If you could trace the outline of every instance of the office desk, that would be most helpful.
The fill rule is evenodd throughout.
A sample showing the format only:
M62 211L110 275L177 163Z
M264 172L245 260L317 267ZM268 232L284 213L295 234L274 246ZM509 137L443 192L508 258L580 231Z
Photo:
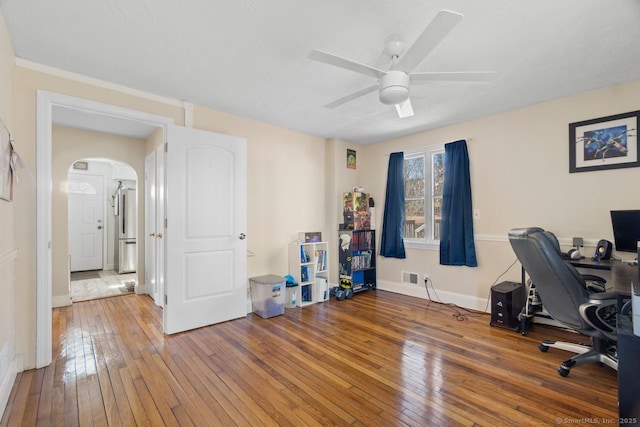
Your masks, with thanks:
M640 367L638 363L640 352L640 337L634 335L633 330L631 316L618 313L617 324L618 337L617 344L618 366L619 425L640 423L640 383L638 379L640 375ZM613 260L601 261L596 262L590 259L569 260L569 262L576 267L599 270L611 270L611 288L618 296L618 309L619 313L624 302L630 298L631 290L631 284L638 281L638 266Z
M593 269L596 276L598 270L605 271L610 271L611 276L606 285L606 290L616 292L618 301L618 310L620 310L625 302L631 297L631 283L638 280L638 266L615 260L601 260L595 261L590 258L583 258L578 260L568 259L564 260L578 268L589 269ZM525 335L530 325L532 318L538 316L539 319L543 320L549 316L539 317L541 313L533 313L526 317L521 312L520 319L520 332ZM527 298L531 297L527 294L526 277L526 271L522 267L521 274L521 282L524 290L523 313L528 303Z
M618 309L621 309L623 303L630 297L631 291L631 283L639 280L638 265L633 265L615 260L601 260L595 261L590 258L584 258L579 260L567 260L575 267L580 268L611 271L611 280L607 282L607 291L614 291L618 296Z

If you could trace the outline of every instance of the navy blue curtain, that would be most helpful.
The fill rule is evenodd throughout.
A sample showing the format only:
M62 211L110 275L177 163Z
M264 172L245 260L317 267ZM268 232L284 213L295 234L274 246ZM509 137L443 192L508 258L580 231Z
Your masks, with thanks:
M440 265L465 265L471 267L477 267L477 262L474 239L471 189L469 167L469 161L466 140L455 141L445 145L443 195L442 204L442 216L440 228Z
M387 183L382 230L380 255L385 257L406 258L403 239L404 227L404 156L402 152L398 153L391 153L389 159Z

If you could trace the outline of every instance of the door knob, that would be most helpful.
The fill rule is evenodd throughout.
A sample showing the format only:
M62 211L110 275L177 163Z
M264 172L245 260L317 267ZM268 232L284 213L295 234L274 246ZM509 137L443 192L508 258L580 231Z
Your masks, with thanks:
M157 233L156 236L158 238L162 238L162 236L163 238L162 233Z
M98 230L102 229L102 226L98 226L97 229L100 229Z
M244 240L246 238L246 234L244 233L240 233L239 235L239 239L242 240Z
M155 237L155 233L151 233L150 232L149 237Z

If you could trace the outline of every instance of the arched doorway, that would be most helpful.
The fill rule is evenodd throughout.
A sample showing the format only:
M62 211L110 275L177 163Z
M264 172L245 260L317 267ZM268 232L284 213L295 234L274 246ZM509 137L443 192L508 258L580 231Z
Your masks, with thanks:
M86 158L75 161L69 169L67 177L69 253L69 294L72 302L76 302L121 295L134 292L137 279L138 264L136 231L138 227L136 190L138 186L137 174L131 165L106 158Z

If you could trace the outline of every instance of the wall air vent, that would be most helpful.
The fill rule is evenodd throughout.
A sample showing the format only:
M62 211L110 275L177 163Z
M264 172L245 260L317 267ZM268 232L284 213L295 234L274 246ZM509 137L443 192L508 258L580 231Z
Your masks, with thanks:
M402 283L417 285L419 276L418 273L408 272L403 271L401 279Z

